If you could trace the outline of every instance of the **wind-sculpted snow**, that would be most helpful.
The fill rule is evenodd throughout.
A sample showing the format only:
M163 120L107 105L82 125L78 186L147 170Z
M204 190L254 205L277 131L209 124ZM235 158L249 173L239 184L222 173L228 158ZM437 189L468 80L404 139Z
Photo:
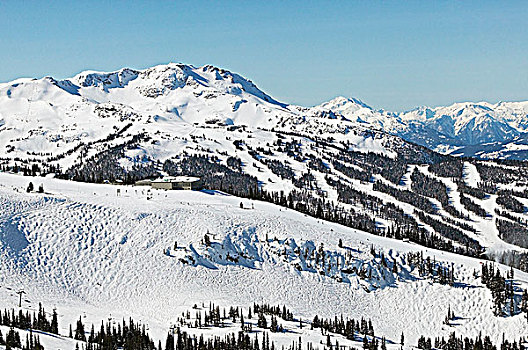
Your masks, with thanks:
M221 242L211 241L209 234L205 234L203 240L195 247L192 243L188 248L175 246L173 249L167 248L166 255L179 257L181 252L191 252L178 259L182 262L195 266L199 265L213 269L217 269L217 264L222 265L236 265L251 268L257 268L264 261L260 254L258 245L258 238L254 228L250 227L239 232L235 231L226 235Z
M8 259L10 264L13 263L22 268L27 264L27 260L24 254L30 243L26 234L25 228L23 225L23 217L34 211L37 211L54 203L59 203L64 201L60 198L41 197L39 198L25 196L20 193L13 193L0 189L1 193L0 198L0 254Z
M29 243L24 234L18 227L16 220L7 220L0 225L0 241L3 247L8 253L13 254L18 254L27 247Z
M369 292L377 289L391 286L396 288L397 282L414 281L424 278L438 281L439 275L438 271L449 271L450 266L441 262L431 262L430 273L420 272L426 270L416 260L412 254L406 255L390 250L388 255L378 254L373 250L369 253L350 247L343 246L333 250L324 249L323 242L318 245L311 240L298 242L293 238L283 239L273 238L260 241L254 227L240 232L229 233L220 241L215 241L219 239L206 234L202 240L193 243L186 247L176 245L166 249L165 254L191 266L201 266L211 269L218 269L218 265L232 265L254 269L262 269L262 264L270 260L276 263L285 263L299 274L303 272L318 274L347 284L352 288L361 288Z

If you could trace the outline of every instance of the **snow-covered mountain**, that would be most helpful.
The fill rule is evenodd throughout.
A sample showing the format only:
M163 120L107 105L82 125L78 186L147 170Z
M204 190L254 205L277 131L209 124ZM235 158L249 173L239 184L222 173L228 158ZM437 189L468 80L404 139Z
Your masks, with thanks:
M397 114L391 113L381 110L375 110L360 100L353 98L347 98L340 96L315 107L318 109L323 110L330 110L344 116L348 119L373 126L383 130L397 130L398 126L403 127L403 124Z
M59 80L49 77L38 79L21 79L0 85L0 157L6 159L35 160L68 167L74 164L80 147L92 148L92 143L105 144L104 138L120 138L119 134L134 136L143 131L150 136L154 135L190 133L200 125L231 125L333 136L340 140L347 140L351 134L362 135L378 131L396 136L446 154L473 156L484 158L507 158L524 159L527 151L524 140L528 131L528 102L472 103L457 103L447 107L421 107L405 113L395 113L374 109L357 99L339 97L312 108L300 107L279 102L259 89L253 82L237 74L211 66L196 67L188 65L171 63L142 70L125 69L110 73L89 71L83 72L70 79ZM173 143L167 137L160 147L144 147L145 154L162 160L173 153ZM388 135L378 136L386 142L402 142ZM85 149L85 156L98 152Z
M168 64L141 70L123 69L112 73L84 72L70 79L22 79L0 85L0 287L0 307L17 308L17 291L25 289L22 311L34 311L38 302L59 311L60 335L41 334L47 348L74 348L76 341L67 337L68 326L79 318L99 328L102 318L113 324L130 316L147 324L153 336L161 340L182 315L193 309L191 319L208 303L247 308L254 302L286 305L303 320L312 320L314 316L372 318L378 338L387 337L389 350L400 349L400 334L405 332L405 349L413 348L421 334L430 337L457 335L476 337L481 332L499 343L503 334L513 340L528 332L521 295L528 286L528 216L528 166L523 164L452 158L405 140L405 132L421 133L423 144L435 137L439 143L428 146L463 149L450 142L460 138L472 142L501 133L526 143L522 129L523 104L479 107L461 104L443 110L425 108L402 114L374 110L359 100L341 98L310 108L279 103L242 76L215 67ZM323 334L289 321L285 331L269 337L279 345L289 346L293 340L337 343L360 348L362 338ZM136 180L166 175L200 176L207 189L197 192L156 190L133 185ZM493 294L480 269L489 260L516 266L515 277L493 282ZM239 317L223 328L183 327L191 334L210 336L238 332ZM498 109L502 110L505 125L518 121L516 128L496 123ZM265 330L251 318L257 337ZM456 315L445 316L450 306ZM503 274L509 267L497 264ZM4 334L9 326L0 325Z
M38 79L22 79L8 83L0 84L0 157L12 164L14 159L24 162L29 160L68 168L77 162L80 156L85 157L96 154L101 150L139 134L151 139L140 146L142 155L158 160L163 160L180 152L184 145L178 137L200 134L203 127L229 128L229 126L302 132L319 135L332 135L339 140L349 139L367 132L372 135L369 128L318 108L306 108L280 103L260 90L250 81L236 74L211 66L197 67L172 63L139 71L125 68L112 73L83 72L73 78L59 81L49 77ZM403 143L399 139L385 135L383 142ZM361 144L363 137L357 136L355 144Z
M501 102L494 104L484 102L478 103L456 103L450 106L433 108L427 107L420 107L410 111L401 113L392 113L382 110L375 110L357 99L348 99L339 97L331 101L321 104L319 108L331 110L351 119L364 122L375 128L400 136L406 140L419 144L443 153L473 157L496 159L526 159L527 151L523 141L528 130L528 102Z
M309 108L279 103L242 76L211 66L196 67L172 63L141 70L123 69L112 73L84 72L72 78L59 81L49 77L38 79L23 79L0 85L0 111L2 118L0 129L0 166L5 170L35 175L52 173L64 178L92 182L132 182L165 174L201 176L210 188L290 206L310 214L379 234L393 225L404 225L416 242L427 243L416 233L423 229L448 239L437 244L454 244L449 250L456 251L469 244L473 256L484 250L501 252L528 246L528 242L517 234L505 236L506 228L495 225L490 229L487 217L501 218L487 202L478 202L473 206L464 196L469 194L481 201L492 195L517 207L522 205L510 199L509 184L516 182L519 189L515 194L522 202L528 179L522 166L511 169L500 164L464 163L409 142L384 130L400 134L421 123L432 123L457 140L472 125L486 125L493 107L462 104L445 109L421 109L405 114L395 114L374 110L359 100L338 98L320 106ZM393 212L384 214L380 222L370 220L368 216L384 207L388 201L396 206ZM479 173L478 181L464 182L464 169L471 169ZM487 208L485 218L469 219L475 210L474 206ZM459 115L456 126L450 126L448 114ZM445 236L445 224L458 234ZM345 212L339 215L323 214L338 209ZM520 116L523 104L515 104L515 109Z

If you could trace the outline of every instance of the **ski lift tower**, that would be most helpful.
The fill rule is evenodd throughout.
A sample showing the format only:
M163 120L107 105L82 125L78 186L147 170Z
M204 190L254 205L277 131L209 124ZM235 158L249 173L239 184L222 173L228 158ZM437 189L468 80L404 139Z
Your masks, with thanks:
M16 292L16 294L19 294L19 308L21 307L22 295L27 293L24 292L26 291L21 290L21 291Z

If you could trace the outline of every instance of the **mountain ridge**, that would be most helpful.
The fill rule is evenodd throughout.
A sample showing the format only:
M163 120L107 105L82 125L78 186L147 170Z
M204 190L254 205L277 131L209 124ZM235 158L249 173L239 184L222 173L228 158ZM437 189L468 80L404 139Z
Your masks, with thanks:
M28 101L47 100L46 95L36 95L37 87L28 86L46 82L58 87L70 95L83 97L98 103L112 102L130 105L136 99L143 97L157 99L171 95L171 91L190 89L197 89L195 98L204 97L212 98L216 95L240 97L240 101L231 101L232 109L236 110L248 103L244 95L254 98L257 110L262 102L269 103L285 113L317 115L333 113L350 122L398 136L444 154L461 155L486 159L526 159L528 155L528 148L523 141L528 130L528 101L499 102L494 104L485 101L475 102L457 102L447 106L428 107L422 106L403 112L393 112L382 109L375 109L359 99L340 96L312 107L303 107L278 101L260 89L250 80L236 73L210 65L197 66L181 63L167 63L143 69L123 68L108 72L92 70L85 70L69 78L59 80L48 76L39 79L31 78L23 78L0 84L0 89L5 90L8 97L12 97L13 91L23 86L27 86L26 97ZM5 125L5 115L10 113L9 109L2 111L0 105L0 112ZM273 127L273 123L266 123L262 118L255 123ZM126 89L130 95L115 93L115 89ZM210 110L210 114L227 114L227 111ZM182 116L176 105L173 113ZM233 119L227 116L223 120L232 123ZM188 107L185 102L179 107ZM245 111L246 115L256 111ZM130 90L129 84L135 88Z
M510 152L511 144L502 149L498 146L491 153L467 152L472 148L478 150L481 144L483 150L487 149L486 144L493 143L515 143L517 138L528 132L528 101L505 102L503 101L493 104L486 102L460 102L445 106L432 107L422 106L400 113L389 112L382 109L377 110L365 104L363 106L368 112L361 111L354 99L347 99L343 97L338 97L329 103L326 102L316 107L323 108L328 108L343 115L348 118L361 120L375 128L400 136L408 141L415 142L442 153L482 158L517 159L525 159L527 154L517 155ZM332 103L336 100L340 103Z

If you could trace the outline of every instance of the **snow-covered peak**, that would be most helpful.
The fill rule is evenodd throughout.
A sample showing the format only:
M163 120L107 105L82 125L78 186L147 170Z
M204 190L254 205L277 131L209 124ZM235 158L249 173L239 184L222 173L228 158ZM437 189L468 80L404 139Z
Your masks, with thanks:
M38 79L27 79L0 85L0 112L3 128L0 132L0 156L11 160L33 158L37 152L40 161L55 159L64 169L81 159L77 153L87 151L82 145L94 145L90 155L113 145L128 142L133 135L141 135L154 140L145 145L145 155L150 159L166 159L177 155L186 147L182 141L199 128L210 129L207 133L199 130L201 137L215 129L222 129L224 133L228 127L245 128L255 131L259 129L278 130L322 137L353 144L351 148L360 151L378 151L395 157L394 152L385 148L386 144L400 144L402 140L379 131L374 140L370 131L377 121L384 123L378 112L373 110L357 99L342 100L343 114L320 108L306 108L286 105L277 101L262 91L250 80L236 73L209 65L198 67L180 63L170 63L139 70L125 68L111 72L85 71L69 79L59 80L49 77ZM208 137L217 141L225 139L223 134ZM345 108L357 109L349 119ZM232 146L223 146L218 151L224 153Z
M210 85L216 85L220 82L226 83L235 86L229 88L228 92L236 94L243 91L255 96L265 101L285 107L286 105L275 100L261 90L250 80L245 78L238 74L216 67L209 65L205 65L199 69L208 75L208 82L217 82Z
M339 96L331 100L323 103L316 107L318 107L322 109L326 109L341 113L342 114L347 114L355 112L363 108L367 109L372 110L372 108L359 99L353 98L348 98L341 96Z
M315 109L338 114L349 120L361 123L369 127L374 128L397 135L407 140L438 150L445 150L469 146L478 151L481 144L493 142L502 142L514 140L524 133L528 133L528 101L522 102L501 102L494 104L485 101L477 102L459 102L446 106L433 107L423 106L407 111L399 113L393 113L382 110L376 110L357 99L340 97L334 99L315 107Z
M63 80L62 83L80 88L95 88L109 93L111 89L129 87L130 83L134 82L130 89L139 92L142 97L155 98L167 95L173 91L187 87L196 90L206 90L210 93L225 94L240 96L248 94L266 102L285 107L286 105L275 100L261 90L251 81L238 74L210 65L199 67L181 63L168 63L140 70L125 68L112 72L84 71L69 79ZM97 97L92 91L90 97Z
M102 87L105 89L123 87L128 84L131 80L136 79L138 75L138 71L133 70L128 68L124 68L114 72L107 72L85 71L78 74L73 78L72 77L71 82L82 87Z
M485 102L476 103L468 102L456 103L449 106L432 108L422 107L402 114L401 118L408 123L421 123L421 126L446 137L452 138L453 140L461 145L473 145L481 143L498 141L514 137L518 135L518 131L503 120L499 118L492 104Z
M52 77L37 79L22 79L0 84L0 111L4 116L4 125L20 126L22 121L51 118L59 125L66 125L77 122L72 117L65 123L60 121L67 115L87 121L87 114L93 113L96 104L107 104L126 107L147 120L151 117L158 121L167 120L178 120L190 124L218 121L225 124L269 128L281 127L318 133L348 133L353 129L376 129L437 150L478 145L482 143L509 141L528 131L528 102L501 102L494 104L486 102L463 102L441 107L420 107L407 112L395 113L373 108L359 99L340 96L314 107L309 108L283 104L261 90L250 80L236 73L210 65L198 67L182 63L167 63L143 69L123 68L113 72L84 71L69 79L59 80ZM93 135L93 129L80 134ZM307 119L314 116L317 121Z

